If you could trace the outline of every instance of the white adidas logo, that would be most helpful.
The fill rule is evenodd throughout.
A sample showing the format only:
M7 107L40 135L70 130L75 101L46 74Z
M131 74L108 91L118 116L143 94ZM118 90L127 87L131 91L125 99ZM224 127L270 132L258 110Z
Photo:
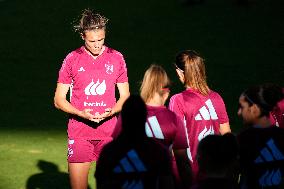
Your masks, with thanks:
M199 109L199 113L195 116L195 120L197 121L206 120L218 120L218 117L215 109L213 105L211 100L209 99L204 103L206 104ZM213 126L210 126L208 130L206 126L205 126L203 130L199 133L198 138L199 142L200 141L205 137L208 135L213 135L214 133L214 131Z
M207 109L205 105L200 108L199 113L195 116L195 120L203 120L201 119L208 120L217 120L218 118L218 116L217 115L214 107L211 100L209 99L204 103L207 105Z
M159 123L156 116L153 116L148 118L145 124L145 128L146 134L148 137L153 137L159 139L164 139L164 136Z

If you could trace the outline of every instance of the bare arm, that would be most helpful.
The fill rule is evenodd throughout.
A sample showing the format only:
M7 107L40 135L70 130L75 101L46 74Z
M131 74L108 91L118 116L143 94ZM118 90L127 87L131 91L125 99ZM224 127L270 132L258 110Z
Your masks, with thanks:
M220 125L219 131L221 135L223 135L229 132L230 134L231 130L230 127L229 122L221 124Z
M57 86L55 93L54 99L54 103L55 107L67 113L79 116L80 117L93 121L97 122L97 119L96 121L95 116L90 113L93 110L89 109L85 109L82 111L78 110L67 101L66 96L69 90L70 86L70 84L68 84L58 83Z
M106 116L111 116L121 111L123 103L125 102L130 95L129 88L129 83L127 82L123 83L117 83L117 87L119 92L119 98L115 105L114 106L110 111L109 115Z

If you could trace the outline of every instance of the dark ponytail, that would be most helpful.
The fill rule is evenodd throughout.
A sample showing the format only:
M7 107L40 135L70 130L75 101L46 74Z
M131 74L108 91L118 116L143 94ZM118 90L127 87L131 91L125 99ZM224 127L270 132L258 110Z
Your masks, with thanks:
M279 86L275 84L269 83L268 83L260 85L254 86L244 91L242 95L243 95L245 99L249 104L249 105L256 104L261 110L261 116L268 116L269 114L277 104L278 102L284 98L284 94L282 88Z

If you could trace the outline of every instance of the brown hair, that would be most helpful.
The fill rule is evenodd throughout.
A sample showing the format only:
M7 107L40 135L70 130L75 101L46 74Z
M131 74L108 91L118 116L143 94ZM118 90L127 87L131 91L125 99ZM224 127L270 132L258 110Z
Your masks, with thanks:
M148 102L152 97L153 99L154 94L157 92L162 95L165 91L161 90L164 88L168 87L170 84L170 80L168 77L166 72L161 66L152 64L146 71L140 88L140 94L142 98L145 102Z
M206 76L204 60L203 59L199 54L192 50L186 50L177 54L175 63L177 68L184 72L184 85L198 91L203 95L206 96L210 91L206 81Z
M104 30L106 29L106 25L108 21L108 19L101 15L89 9L84 9L78 22L78 23L73 26L74 30L80 34L84 34L85 31L89 30L104 29Z

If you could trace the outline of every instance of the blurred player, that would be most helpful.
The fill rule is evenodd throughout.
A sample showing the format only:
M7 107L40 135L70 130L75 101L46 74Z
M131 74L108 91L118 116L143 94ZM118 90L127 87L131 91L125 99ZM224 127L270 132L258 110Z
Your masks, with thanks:
M168 149L152 138L146 137L145 126L147 115L146 105L140 96L135 96L131 95L126 101L123 106L121 113L121 131L115 139L104 147L97 163L97 168L95 174L97 189L174 189L170 155Z
M147 136L156 139L164 145L169 149L171 153L173 152L176 163L173 160L173 167L175 172L175 176L177 183L181 187L188 188L191 182L191 172L190 165L187 158L186 151L188 147L185 131L184 125L181 119L175 115L172 111L168 110L164 105L166 101L169 96L170 91L169 87L170 81L165 71L161 66L155 65L151 65L147 70L144 75L143 81L140 89L141 95L147 106L147 119L145 127ZM115 130L114 134L116 136L121 124L118 124ZM179 174L181 179L182 182L179 181Z
M284 164L284 129L271 124L269 117L269 115L279 101L284 99L284 95L281 88L279 86L272 84L265 84L251 87L242 93L239 99L239 104L238 115L242 118L244 125L248 126L247 129L242 132L238 135L240 150L241 176L241 188L283 188Z
M99 14L95 13L90 10L84 10L78 24L74 26L75 31L79 33L84 42L84 45L68 54L65 59L59 72L58 81L54 99L54 103L57 108L69 114L68 133L68 163L71 185L73 189L83 189L87 188L89 170L92 162L97 160L102 147L111 140L111 134L116 123L116 118L114 115L120 111L123 104L129 95L129 88L126 65L123 57L121 53L104 45L107 19ZM119 98L117 103L115 97L115 86L117 86L119 93ZM65 97L70 89L70 101Z

